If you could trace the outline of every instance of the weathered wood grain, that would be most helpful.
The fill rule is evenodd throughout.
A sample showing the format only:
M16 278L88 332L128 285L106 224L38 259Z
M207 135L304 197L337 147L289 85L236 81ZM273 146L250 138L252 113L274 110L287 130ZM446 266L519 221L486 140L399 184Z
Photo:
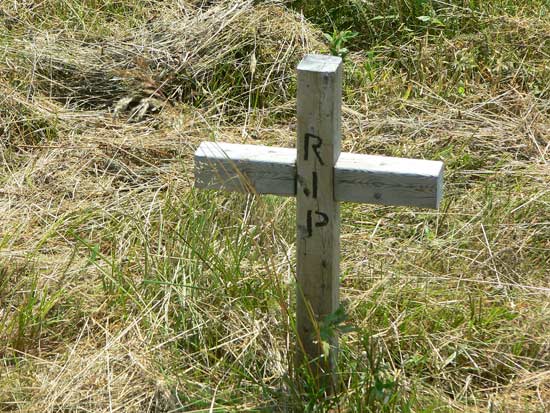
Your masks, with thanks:
M438 161L411 159L347 153L341 153L335 166L335 200L340 201L432 208L438 208L443 188L443 163ZM195 186L199 188L292 196L296 196L296 149L211 142L202 142L195 154Z
M209 142L202 142L195 153L195 187L203 189L219 189L228 191L247 192L262 194L271 194L289 196L295 196L296 174L296 150L289 148L281 148L256 145L245 145Z
M342 61L339 57L307 55L297 67L297 158L296 163L297 233L296 247L297 253L296 275L297 279L296 294L297 298L296 321L298 335L297 354L297 364L301 364L306 356L319 378L323 377L322 372L334 372L338 340L336 335L322 339L319 332L324 318L338 309L339 300L340 210L334 195L334 166L340 155Z
M411 206L437 209L441 200L443 185L443 163L438 161L411 159L346 153L342 153L335 168L336 181L335 196L337 200L342 201L400 206Z

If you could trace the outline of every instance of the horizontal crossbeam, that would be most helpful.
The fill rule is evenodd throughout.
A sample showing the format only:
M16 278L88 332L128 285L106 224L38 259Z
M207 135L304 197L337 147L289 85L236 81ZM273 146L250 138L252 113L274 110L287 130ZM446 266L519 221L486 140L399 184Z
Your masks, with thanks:
M443 179L443 163L438 161L423 160L348 153L341 153L335 167L335 201L342 201L388 205L411 206L437 209L442 195ZM202 142L195 154L195 186L202 189L218 189L231 191L288 196L296 196L296 149L211 142Z

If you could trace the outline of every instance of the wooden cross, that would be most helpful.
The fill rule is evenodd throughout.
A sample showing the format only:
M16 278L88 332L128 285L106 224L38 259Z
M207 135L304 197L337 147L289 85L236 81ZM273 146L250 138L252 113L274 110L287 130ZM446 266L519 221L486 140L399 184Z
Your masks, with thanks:
M202 142L195 154L195 186L199 188L290 196L295 196L297 204L297 303L298 359L325 360L317 366L326 371L333 371L337 347L337 338L332 339L328 358L320 339L319 324L339 308L339 273L340 225L339 202L343 201L431 208L438 208L442 193L443 179L443 162L345 153L340 152L341 130L342 59L334 56L308 55L298 65L297 114L297 149L209 142Z

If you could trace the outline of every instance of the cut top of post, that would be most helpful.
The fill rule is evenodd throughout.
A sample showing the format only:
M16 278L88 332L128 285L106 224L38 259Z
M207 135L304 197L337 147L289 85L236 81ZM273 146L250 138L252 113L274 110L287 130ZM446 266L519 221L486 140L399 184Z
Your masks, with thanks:
M335 56L330 56L309 54L304 57L299 64L297 68L298 72L304 71L313 72L325 72L327 73L336 72L339 66L342 62L342 58Z
M298 138L297 147L299 160L308 161L310 152L315 151L314 163L308 166L307 169L322 167L316 172L323 174L318 179L332 182L332 170L326 167L332 167L337 161L340 154L341 128L342 74L342 58L334 56L308 55L299 63L297 70L297 132ZM297 162L298 176L305 173ZM316 164L315 159L319 161L320 165Z

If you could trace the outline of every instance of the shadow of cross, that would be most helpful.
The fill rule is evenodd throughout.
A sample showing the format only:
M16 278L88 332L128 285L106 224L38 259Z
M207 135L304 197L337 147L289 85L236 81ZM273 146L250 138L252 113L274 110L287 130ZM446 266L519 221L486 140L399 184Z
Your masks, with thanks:
M339 273L340 225L339 202L343 201L429 208L438 208L442 193L443 179L443 163L438 161L420 160L357 154L340 152L341 130L342 59L334 56L308 55L298 64L297 115L297 149L211 142L202 142L195 153L195 187L203 188L297 197L297 253L296 262L297 296L296 321L298 340L296 361L300 364L305 360L314 361L316 372L330 373L334 371L337 348L337 337L332 337L327 353L319 334L320 323L329 315L335 313L339 306Z

